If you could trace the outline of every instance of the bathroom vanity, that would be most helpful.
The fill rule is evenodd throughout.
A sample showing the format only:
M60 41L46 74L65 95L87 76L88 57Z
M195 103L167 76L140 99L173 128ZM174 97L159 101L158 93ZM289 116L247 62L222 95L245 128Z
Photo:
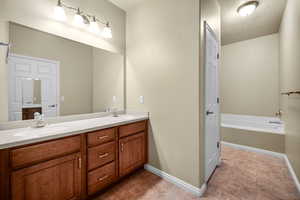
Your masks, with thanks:
M125 115L124 117L116 120L111 117L84 120L62 123L39 129L35 129L27 128L3 131L0 131L0 135L2 142L0 145L0 200L40 200L47 199L66 200L87 199L100 192L105 188L147 163L147 137L148 117L139 117L129 118ZM28 133L28 136L22 134ZM11 138L8 133L12 134Z

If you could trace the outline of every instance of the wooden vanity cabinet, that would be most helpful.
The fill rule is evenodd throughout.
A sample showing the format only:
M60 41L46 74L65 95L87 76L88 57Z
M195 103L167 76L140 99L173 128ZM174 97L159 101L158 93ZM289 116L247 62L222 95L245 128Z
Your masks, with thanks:
M66 156L31 166L31 167L26 168L12 172L11 185L12 193L12 200L75 200L80 199L81 189L81 164L78 160L82 158L81 157L80 153L70 155Z
M111 184L117 180L117 171L116 158L117 160L116 141L118 140L117 133L117 127L111 128L93 132L87 134L88 141L87 144L87 155L88 159L87 166L88 171L87 178L87 191L88 195L92 195L98 192L102 189Z
M87 175L88 183L88 195L92 195L100 191L104 188L110 185L126 175L141 167L147 163L147 136L146 138L147 130L147 121L141 121L109 129L101 130L96 132L88 133L88 177Z
M37 112L41 114L42 114L42 108L40 107L36 107L38 108L22 108L22 120L27 120L34 119L34 113Z
M44 142L16 147L9 149L0 150L0 200L83 200L88 199L105 188L147 163L147 120L101 130Z
M121 177L126 175L128 174L137 168L141 166L146 163L146 157L145 153L146 151L146 147L145 132L144 132L123 138L119 140L119 174Z

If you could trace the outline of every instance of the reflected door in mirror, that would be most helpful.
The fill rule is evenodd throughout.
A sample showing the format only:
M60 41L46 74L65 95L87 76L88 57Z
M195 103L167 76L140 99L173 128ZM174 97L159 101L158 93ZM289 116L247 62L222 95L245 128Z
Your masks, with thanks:
M41 111L38 113L43 113L47 117L55 117L59 114L58 107L58 63L54 61L49 61L44 59L22 56L14 55L9 56L9 120L12 121L19 120L32 119L33 111Z

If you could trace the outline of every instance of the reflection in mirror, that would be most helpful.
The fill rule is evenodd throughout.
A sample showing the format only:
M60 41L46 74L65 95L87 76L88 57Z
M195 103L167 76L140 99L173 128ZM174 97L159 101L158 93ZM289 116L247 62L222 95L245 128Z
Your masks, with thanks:
M34 113L38 112L38 113L42 114L42 105L41 86L41 80L33 80L32 78L28 78L23 80L22 81L22 120L34 119Z
M31 78L27 78L29 79L22 80L22 103L23 107L26 107L36 105L41 105L41 80L32 80Z
M9 121L33 119L34 113L38 112L47 118L52 117L110 111L115 110L124 110L124 59L122 55L110 52L43 32L14 23L9 23L9 39L12 46L8 61L8 70L9 74L8 78L9 92L8 98L9 102L8 109L9 117Z

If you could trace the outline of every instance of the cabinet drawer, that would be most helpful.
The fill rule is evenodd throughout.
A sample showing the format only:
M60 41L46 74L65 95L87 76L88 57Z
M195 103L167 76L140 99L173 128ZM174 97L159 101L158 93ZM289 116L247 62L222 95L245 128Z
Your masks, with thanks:
M141 121L143 122L139 122L127 125L121 126L119 129L119 133L120 137L124 137L137 133L144 131L146 128L146 121Z
M112 162L102 167L92 171L88 173L88 195L90 195L102 189L114 181L116 177L116 173L115 162Z
M115 160L115 152L116 144L115 142L111 142L109 143L94 147L88 149L88 170L91 170L110 162Z
M88 140L88 146L93 146L101 144L115 140L115 129L113 128L109 129L107 129L94 132L90 133L88 133L87 142Z
M11 164L13 168L17 168L47 160L63 155L68 155L66 154L78 152L80 151L80 147L81 141L80 136L74 136L76 137L71 137L67 138L39 144L28 146L21 148L15 149L11 151Z

